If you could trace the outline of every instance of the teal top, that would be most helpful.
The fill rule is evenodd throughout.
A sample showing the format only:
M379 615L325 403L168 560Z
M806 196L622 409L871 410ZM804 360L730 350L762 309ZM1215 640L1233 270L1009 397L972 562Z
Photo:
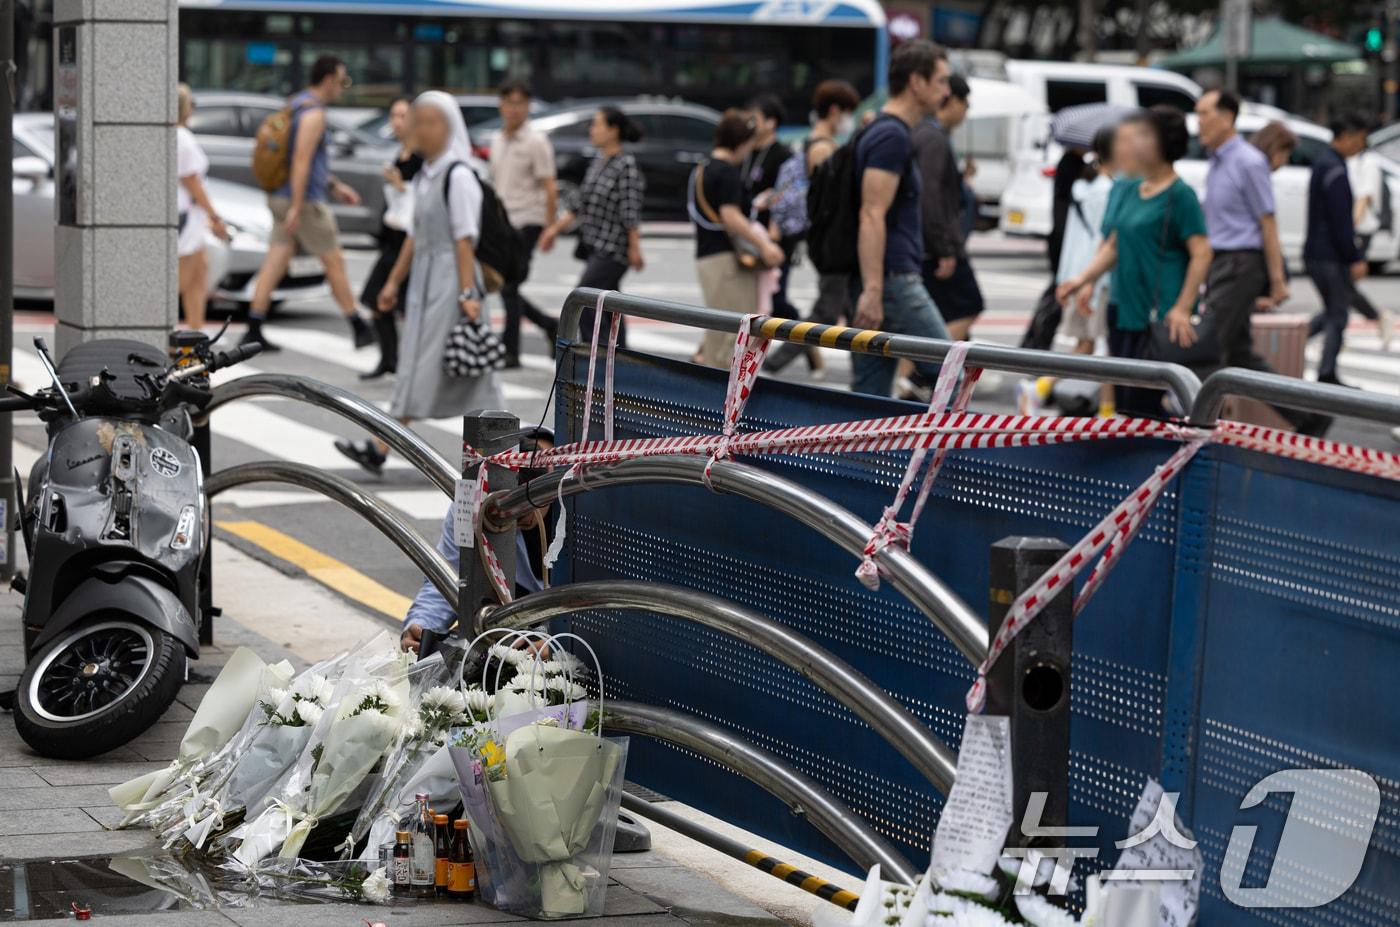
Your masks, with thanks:
M1178 177L1169 187L1146 200L1140 195L1141 179L1121 180L1114 185L1105 211L1102 230L1105 237L1117 232L1117 261L1112 277L1111 300L1116 307L1116 327L1123 330L1138 331L1145 329L1151 320L1160 320L1176 302L1184 282L1189 259L1186 243L1190 237L1207 233L1204 215L1196 193Z

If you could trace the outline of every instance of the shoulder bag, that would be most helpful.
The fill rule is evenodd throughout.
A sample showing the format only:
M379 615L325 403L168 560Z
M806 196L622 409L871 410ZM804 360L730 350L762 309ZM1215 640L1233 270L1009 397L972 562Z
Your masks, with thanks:
M762 267L761 252L759 248L746 238L729 233L717 212L711 207L703 191L703 175L705 164L699 164L694 170L689 187L689 212L697 225L709 231L722 232L728 235L731 246L740 265L748 270Z
M1152 290L1152 305L1149 318L1149 340L1146 359L1177 364L1196 369L1219 367L1222 353L1217 332L1216 315L1207 311L1205 315L1193 315L1191 321L1197 339L1189 346L1181 346L1172 340L1168 322L1156 318L1160 305L1160 279L1156 278ZM1177 180L1161 194L1167 197L1164 210L1164 217L1158 243L1158 273L1165 260L1167 237L1169 233L1172 201L1172 188L1181 180Z

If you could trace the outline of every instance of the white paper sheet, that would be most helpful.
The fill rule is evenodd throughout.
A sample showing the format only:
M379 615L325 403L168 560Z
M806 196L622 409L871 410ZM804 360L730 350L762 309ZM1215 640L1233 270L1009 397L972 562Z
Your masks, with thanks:
M1004 848L1008 832L1014 821L1009 721L1008 717L968 714L958 759L957 775L942 812L934 839L932 867L935 872L965 870L983 874L991 872Z

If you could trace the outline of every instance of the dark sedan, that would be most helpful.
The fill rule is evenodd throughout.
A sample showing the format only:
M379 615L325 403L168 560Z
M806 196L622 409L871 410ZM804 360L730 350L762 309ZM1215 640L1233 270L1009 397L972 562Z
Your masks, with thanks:
M596 153L588 141L589 122L600 105L616 105L638 123L644 136L640 142L625 146L636 158L647 183L642 213L647 220L686 220L686 182L695 165L707 157L713 146L714 131L721 114L710 108L682 101L638 99L577 101L553 107L531 120L532 127L549 136L554 147L561 194L576 187L583 179L589 161ZM480 145L482 157L500 123L497 119L473 131L473 141Z

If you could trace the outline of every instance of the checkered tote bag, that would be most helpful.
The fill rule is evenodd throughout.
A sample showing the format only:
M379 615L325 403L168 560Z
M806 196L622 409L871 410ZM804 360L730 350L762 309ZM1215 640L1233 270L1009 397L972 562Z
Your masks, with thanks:
M453 377L477 377L489 370L504 369L507 351L499 337L482 319L474 321L464 316L454 324L450 332L442 361L444 373Z

